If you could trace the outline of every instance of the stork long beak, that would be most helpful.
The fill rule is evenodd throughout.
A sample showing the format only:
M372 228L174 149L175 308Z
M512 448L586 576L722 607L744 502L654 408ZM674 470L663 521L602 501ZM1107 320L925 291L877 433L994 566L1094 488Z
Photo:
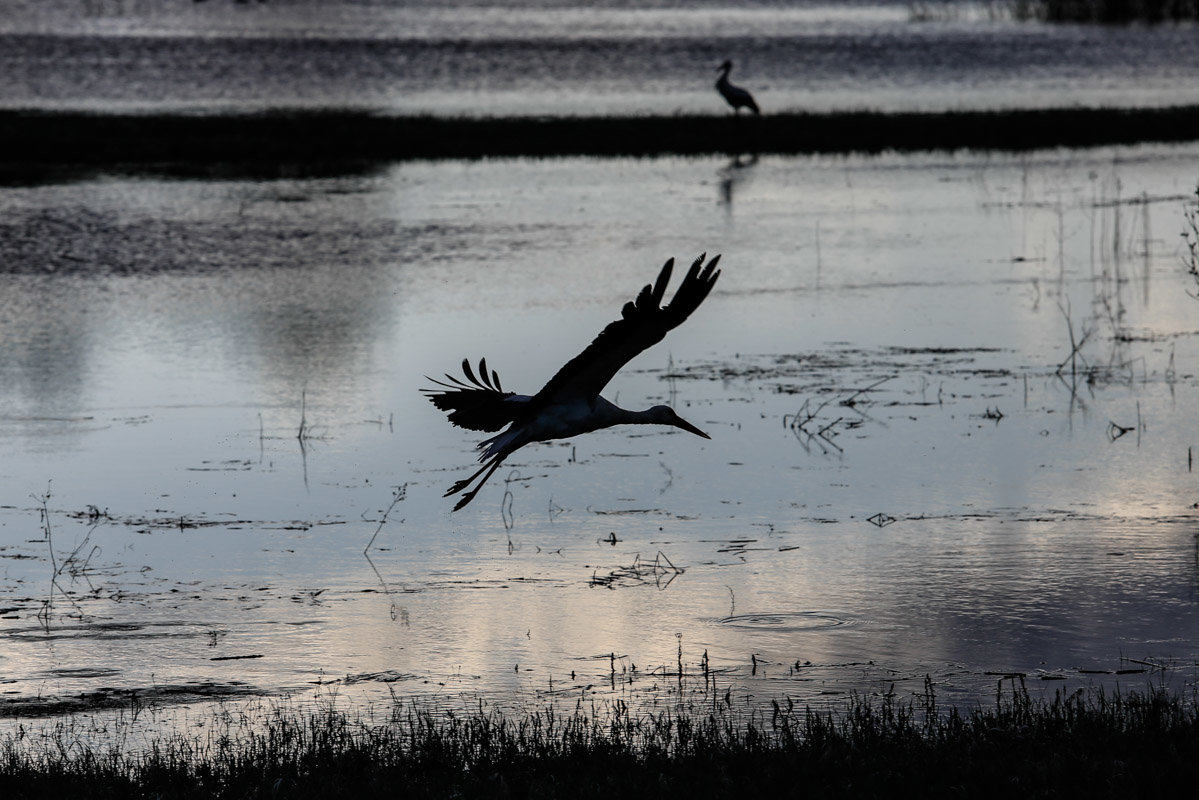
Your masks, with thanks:
M710 436L695 426L681 418L677 418L674 422L675 426L706 439L710 439Z

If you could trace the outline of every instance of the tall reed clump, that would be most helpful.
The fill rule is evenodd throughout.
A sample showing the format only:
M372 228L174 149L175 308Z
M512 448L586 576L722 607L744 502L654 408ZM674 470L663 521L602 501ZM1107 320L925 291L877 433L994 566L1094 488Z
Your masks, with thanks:
M1199 780L1199 706L1194 695L1185 698L1158 690L1112 694L1098 691L1056 694L1052 700L1033 700L1022 686L1000 694L993 708L938 710L931 684L911 701L855 699L840 710L819 710L774 700L770 709L735 713L736 703L715 702L706 711L635 713L621 700L595 704L580 701L568 713L549 707L521 714L506 714L482 705L460 713L400 700L379 719L368 720L329 708L305 711L278 707L261 718L217 714L201 739L175 734L136 749L96 750L72 740L69 724L36 736L23 729L0 740L0 794L6 798L73 797L252 798L405 797L534 797L597 798L661 796L682 798L804 796L852 797L921 795L1133 797L1168 793Z

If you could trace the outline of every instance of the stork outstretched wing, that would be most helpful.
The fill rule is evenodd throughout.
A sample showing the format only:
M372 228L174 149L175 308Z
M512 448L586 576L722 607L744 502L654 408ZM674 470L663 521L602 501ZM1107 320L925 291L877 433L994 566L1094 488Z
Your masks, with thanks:
M515 393L503 391L497 373L493 370L489 374L485 359L481 359L479 365L479 377L475 376L468 359L464 359L462 363L466 381L446 374L446 381L427 378L441 388L426 388L422 389L437 408L449 412L448 419L454 425L468 429L489 432L497 431L512 422L521 411L524 403L515 401L518 397Z
M482 466L468 477L452 484L445 496L463 493L453 510L465 507L510 454L531 442L568 437L619 424L636 423L670 425L709 439L707 434L679 417L670 407L658 406L642 411L628 411L598 400L600 391L627 362L665 337L666 333L686 320L707 297L719 276L719 254L706 263L702 254L691 266L668 306L661 306L675 260L667 260L654 283L643 288L634 301L625 304L620 319L608 325L584 351L564 365L534 397L503 391L497 372L488 371L485 360L480 360L478 377L467 359L462 364L465 380L447 374L444 381L429 379L437 386L422 389L437 408L449 412L449 420L457 426L491 433L512 424L507 430L480 443Z
M620 369L637 355L662 340L669 331L681 324L695 311L708 295L720 274L716 267L720 259L719 254L705 264L706 253L692 263L670 303L666 307L661 306L674 264L673 257L666 262L653 285L646 285L634 301L627 302L622 310L622 318L609 324L583 352L565 364L529 402L529 412L533 413L542 406L582 400L593 405L600 392Z

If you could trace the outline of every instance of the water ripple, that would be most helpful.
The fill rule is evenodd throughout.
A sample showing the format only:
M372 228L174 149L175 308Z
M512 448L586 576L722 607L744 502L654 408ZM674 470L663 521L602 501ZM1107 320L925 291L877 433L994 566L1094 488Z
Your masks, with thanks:
M853 625L854 621L845 617L826 612L808 611L784 611L782 612L758 612L729 616L719 620L720 624L742 628L789 632L823 630Z

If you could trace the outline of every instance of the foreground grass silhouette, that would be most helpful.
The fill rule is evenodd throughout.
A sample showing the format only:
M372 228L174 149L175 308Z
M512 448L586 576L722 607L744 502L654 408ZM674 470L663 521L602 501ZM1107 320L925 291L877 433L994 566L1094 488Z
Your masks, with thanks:
M176 735L135 750L96 750L72 739L68 724L34 736L23 729L0 740L0 796L7 798L77 797L248 798L402 797L423 798L478 797L595 798L665 796L685 798L947 796L1018 797L1162 797L1199 780L1199 708L1195 696L1181 697L1162 691L1058 694L1051 700L1033 700L1022 688L998 698L993 709L937 709L931 687L912 701L859 699L834 712L780 705L745 716L715 697L707 708L636 715L621 701L598 708L580 704L566 714L550 708L515 717L480 708L467 714L432 711L398 700L381 721L366 722L331 708L306 713L277 708L253 723L233 716L212 719L202 740Z

